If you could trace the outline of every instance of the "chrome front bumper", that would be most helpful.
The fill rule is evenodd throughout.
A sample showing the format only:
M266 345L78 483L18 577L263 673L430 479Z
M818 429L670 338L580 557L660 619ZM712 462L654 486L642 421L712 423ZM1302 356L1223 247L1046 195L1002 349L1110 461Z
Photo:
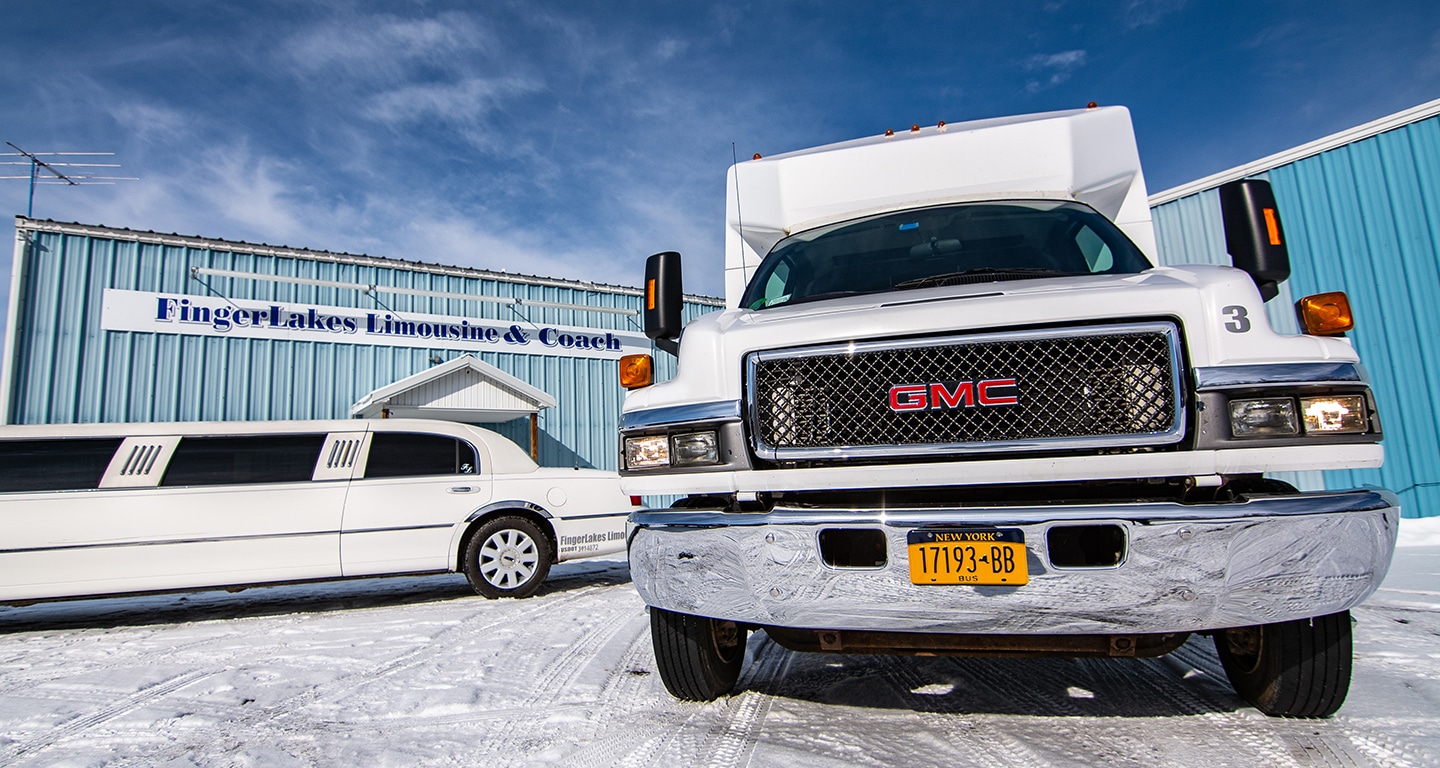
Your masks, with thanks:
M979 634L1085 634L1186 632L1275 622L1334 613L1357 605L1376 589L1386 574L1397 536L1400 509L1394 493L1377 489L1259 498L1243 503L1195 505L1173 503L1107 504L1081 506L863 510L778 508L766 514L655 510L632 513L629 557L633 581L647 605L684 613L759 625L797 628ZM910 583L905 534L916 527L958 525L1020 527L1027 545L1030 582L1023 587L921 586ZM1126 532L1128 553L1118 567L1061 570L1050 565L1045 536L1050 526L1075 522L1117 524ZM832 568L822 561L818 533L831 527L882 529L887 542L887 564L875 569Z

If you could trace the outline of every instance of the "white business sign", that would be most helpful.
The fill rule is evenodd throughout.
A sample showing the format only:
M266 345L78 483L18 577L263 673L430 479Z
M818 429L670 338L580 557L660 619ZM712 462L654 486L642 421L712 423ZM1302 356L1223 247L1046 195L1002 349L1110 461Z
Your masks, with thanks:
M618 359L621 355L651 351L650 342L642 333L563 326L552 326L465 317L383 311L178 294L109 289L104 290L101 323L103 330L177 334L225 338L269 339L481 351L591 358Z

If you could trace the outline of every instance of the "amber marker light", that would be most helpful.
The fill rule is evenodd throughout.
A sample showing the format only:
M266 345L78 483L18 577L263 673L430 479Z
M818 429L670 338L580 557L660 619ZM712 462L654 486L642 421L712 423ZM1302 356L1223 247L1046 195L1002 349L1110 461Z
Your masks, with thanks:
M1347 295L1343 292L1328 292L1304 297L1297 304L1297 313L1306 333L1323 336L1340 335L1354 328L1354 319Z
M619 369L620 384L626 389L634 389L651 385L653 381L653 360L651 355L642 353L626 355L620 358Z
M1274 208L1262 208L1266 226L1269 244L1275 246L1283 245L1280 233L1278 220Z

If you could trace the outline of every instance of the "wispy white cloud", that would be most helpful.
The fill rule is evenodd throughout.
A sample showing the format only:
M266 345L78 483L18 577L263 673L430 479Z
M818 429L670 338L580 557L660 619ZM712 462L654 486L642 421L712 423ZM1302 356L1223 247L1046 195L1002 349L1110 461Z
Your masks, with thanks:
M1040 75L1027 81L1026 90L1033 93L1064 83L1069 80L1075 70L1085 65L1087 54L1086 50L1076 49L1050 54L1035 54L1024 61L1024 70Z
M1131 29L1158 24L1164 17L1181 10L1185 7L1187 0L1127 0L1122 10L1121 17L1127 28Z
M495 45L494 37L478 23L475 16L450 11L431 18L408 19L386 14L358 16L338 14L319 23L298 28L285 39L282 49L299 71L307 74L390 81L404 78L418 67L436 67L450 69L470 56L484 53Z
M489 113L501 107L508 97L540 90L538 83L522 78L499 78L493 79L468 77L455 82L414 84L385 91L373 97L363 111L365 116L387 124L421 123L434 120L456 123L463 123L484 118Z

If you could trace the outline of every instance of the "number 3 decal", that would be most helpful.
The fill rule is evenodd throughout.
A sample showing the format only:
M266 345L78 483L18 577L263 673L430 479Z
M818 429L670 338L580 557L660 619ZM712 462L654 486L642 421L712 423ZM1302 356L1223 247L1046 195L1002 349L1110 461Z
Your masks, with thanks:
M1236 305L1222 307L1222 312L1230 316L1231 320L1224 325L1226 330L1233 333L1247 333L1251 328L1251 322L1248 316L1248 312L1244 306Z

